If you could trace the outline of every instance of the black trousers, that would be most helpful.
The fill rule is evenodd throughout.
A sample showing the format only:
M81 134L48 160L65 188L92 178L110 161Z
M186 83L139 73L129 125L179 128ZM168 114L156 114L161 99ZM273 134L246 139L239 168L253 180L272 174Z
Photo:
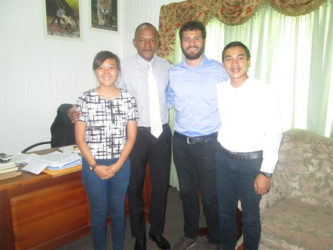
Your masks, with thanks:
M207 237L209 242L215 244L219 244L219 232L218 209L216 183L215 153L217 149L217 141L215 137L208 142L193 144L189 144L187 140L176 135L173 138L173 157L179 181L180 195L182 201L184 218L184 235L189 238L195 239L198 235L199 219L199 209L198 190L200 190L202 203L207 226Z
M129 207L131 230L132 236L136 238L146 238L145 225L143 209L143 204L142 191L144 182L146 166L147 161L149 164L152 190L151 191L150 220L150 233L156 235L162 235L164 230L166 206L170 175L171 153L171 131L168 124L163 124L163 131L159 138L155 138L150 132L148 128L139 127L137 135L136 142L130 155L131 166L130 181L128 191Z

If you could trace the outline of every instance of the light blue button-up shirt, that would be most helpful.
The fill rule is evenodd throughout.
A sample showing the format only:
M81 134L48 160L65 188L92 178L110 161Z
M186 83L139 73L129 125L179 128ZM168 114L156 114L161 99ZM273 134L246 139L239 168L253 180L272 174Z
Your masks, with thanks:
M167 103L169 108L174 106L176 114L174 130L179 133L188 136L203 136L218 132L220 125L220 120L217 105L217 99L216 84L220 82L228 79L228 75L220 63L214 60L211 60L204 56L200 65L194 68L187 65L186 60L174 66L169 69L169 83L167 91Z

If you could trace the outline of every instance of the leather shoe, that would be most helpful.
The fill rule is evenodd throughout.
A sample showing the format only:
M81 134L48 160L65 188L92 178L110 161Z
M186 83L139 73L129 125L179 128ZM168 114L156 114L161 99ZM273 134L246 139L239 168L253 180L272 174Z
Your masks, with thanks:
M140 238L136 238L134 249L135 250L146 250L146 240L145 238L141 239Z
M155 242L157 246L161 249L169 250L170 249L170 245L166 239L162 236L155 235L151 234L149 234L150 239Z

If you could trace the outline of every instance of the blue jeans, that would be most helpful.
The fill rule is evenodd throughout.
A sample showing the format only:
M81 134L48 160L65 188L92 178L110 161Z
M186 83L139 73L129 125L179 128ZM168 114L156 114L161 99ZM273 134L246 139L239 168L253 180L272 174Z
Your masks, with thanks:
M232 159L219 150L218 151L215 158L216 160L217 173L216 177L219 208L220 236L221 245L223 250L235 249L237 233L237 222L236 213L238 204L238 200L241 200L242 208L243 237L244 241L244 249L258 249L261 231L259 202L260 203L261 196L256 193L254 189L254 183L255 179L259 173L262 161L262 158L246 160Z
M217 206L216 185L215 154L217 145L216 139L206 143L188 144L184 139L173 136L173 155L179 182L180 194L183 206L184 220L184 233L186 237L194 239L198 236L199 212L199 208L198 191L200 190L204 214L206 219L207 229L207 237L209 242L215 244L219 244L218 205Z
M106 239L106 220L108 210L111 221L111 232L113 249L123 249L125 233L125 227L126 225L124 208L127 189L129 183L130 167L130 163L128 159L117 173L112 178L105 180L100 179L95 173L89 169L89 165L83 157L82 159L82 181L89 199L91 214L91 229L94 247L94 249L99 249L103 250L107 248ZM98 164L105 165L110 165L118 160L116 159L109 159L107 160L97 160Z

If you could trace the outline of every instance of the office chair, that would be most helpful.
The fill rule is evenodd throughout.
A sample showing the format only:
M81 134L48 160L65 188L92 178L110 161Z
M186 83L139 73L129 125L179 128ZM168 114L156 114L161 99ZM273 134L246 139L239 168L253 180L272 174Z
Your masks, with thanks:
M67 114L67 111L74 105L70 104L63 104L58 107L57 111L57 115L50 129L51 133L51 140L49 141L39 142L29 146L21 151L21 153L25 153L29 151L31 149L40 145L48 144L52 147L58 147L76 144L75 140L74 125L70 120Z

